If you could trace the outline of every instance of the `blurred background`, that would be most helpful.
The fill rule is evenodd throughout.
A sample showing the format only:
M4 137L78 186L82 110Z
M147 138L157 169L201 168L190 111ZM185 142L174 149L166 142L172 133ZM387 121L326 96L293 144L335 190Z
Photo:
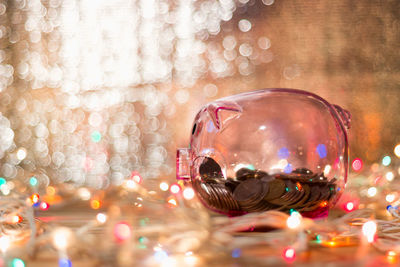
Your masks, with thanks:
M29 179L33 174L45 184L61 182L100 188L113 184L118 185L133 172L139 172L145 179L164 178L174 179L175 173L175 148L188 146L193 118L200 107L210 101L224 96L257 89L282 87L304 89L318 94L330 102L341 105L352 113L352 127L350 132L351 160L358 158L369 164L393 155L393 147L400 142L400 82L400 0L377 1L223 0L113 0L45 0L8 0L0 3L0 176L9 179Z

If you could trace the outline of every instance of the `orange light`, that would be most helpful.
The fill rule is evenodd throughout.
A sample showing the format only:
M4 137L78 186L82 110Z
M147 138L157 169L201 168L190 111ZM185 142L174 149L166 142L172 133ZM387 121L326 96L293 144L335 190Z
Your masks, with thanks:
M395 264L397 261L397 257L396 257L397 255L395 251L388 251L387 256L387 260L389 264Z
M47 195L51 196L55 195L56 190L55 189L54 187L50 186L49 185L46 189L46 191Z
M327 201L323 201L320 203L320 207L325 207L329 204L328 203Z
M12 216L10 217L12 218L8 218L10 219L6 221L11 224L16 224L22 222L22 217L18 215L14 215Z
M91 200L90 204L92 209L99 209L101 206L101 204L99 200L94 199L92 200Z
M39 201L39 194L32 194L30 198L34 204L38 203Z
M334 247L336 246L336 242L334 241L329 241L328 244L329 246Z
M168 204L171 204L169 205L173 207L177 206L177 200L176 202L175 198L171 197L168 199Z
M296 184L298 191L301 191L302 190L302 186L298 181Z

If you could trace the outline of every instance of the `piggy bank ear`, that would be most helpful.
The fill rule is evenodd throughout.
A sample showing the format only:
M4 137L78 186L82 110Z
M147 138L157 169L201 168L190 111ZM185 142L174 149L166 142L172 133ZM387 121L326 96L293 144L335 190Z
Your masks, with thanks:
M216 129L221 130L225 125L226 127L227 122L240 116L242 112L242 108L236 103L231 101L217 101L219 102L210 103L212 104L208 105L207 110L213 122Z

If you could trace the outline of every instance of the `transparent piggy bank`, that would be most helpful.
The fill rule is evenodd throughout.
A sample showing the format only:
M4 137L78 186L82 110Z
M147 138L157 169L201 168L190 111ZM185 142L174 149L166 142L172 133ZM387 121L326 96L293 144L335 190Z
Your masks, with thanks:
M349 157L347 131L350 126L350 116L349 112L310 92L292 89L267 89L234 95L211 102L202 108L195 117L192 129L189 148L177 149L177 179L190 181L198 197L206 207L214 211L232 216L253 212L276 210L287 212L295 210L308 217L318 217L327 215L329 208L335 204L344 189L347 179Z

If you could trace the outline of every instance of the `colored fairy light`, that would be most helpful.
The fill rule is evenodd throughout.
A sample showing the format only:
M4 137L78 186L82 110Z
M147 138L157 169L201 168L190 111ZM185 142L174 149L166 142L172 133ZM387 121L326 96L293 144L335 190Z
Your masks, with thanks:
M2 177L0 177L0 186L5 185L7 181L5 181L7 180Z
M56 191L54 187L52 186L48 186L46 189L46 191L47 195L51 196L55 195Z
M17 151L16 156L18 160L22 160L26 158L27 154L27 152L25 148L19 148Z
M327 165L324 167L324 171L323 172L326 177L330 172L331 170L331 165Z
M175 183L171 185L170 188L170 192L174 194L178 194L181 190L181 187L177 184Z
M49 209L49 204L46 202L41 202L39 207L41 211L42 210L45 211Z
M359 171L361 170L363 166L363 161L359 158L357 158L353 160L352 165L353 170L358 172Z
M289 148L284 147L280 149L279 149L278 153L278 157L281 159L285 159L289 158L290 153L288 149Z
M32 202L33 204L34 202L34 204L39 202L39 197L40 199L39 194L32 194L30 198Z
M99 200L95 199L93 199L92 201L91 199L90 205L92 209L99 209L101 206L101 202Z
M299 227L301 225L301 221L302 217L299 212L294 211L296 212L292 212L290 216L288 218L286 222L287 226L291 229L295 229Z
M296 254L294 248L289 247L284 250L283 255L284 259L288 262L293 262L295 260Z
M389 166L391 162L391 157L389 156L384 156L382 160L382 165L387 166Z
M168 183L164 182L161 182L159 186L162 191L166 191L170 188L169 187Z
M65 258L60 258L62 259L59 259L58 263L59 267L72 267L72 263L69 259Z
M8 235L4 235L0 237L0 249L3 254L6 252L10 245L10 237Z
M367 221L367 222L363 224L362 228L362 232L365 237L366 237L368 242L371 243L375 240L374 239L377 229L377 224L373 221Z
M189 187L187 189L186 187L183 191L183 196L186 200L190 200L194 198L195 194L193 189Z
M240 257L242 252L241 249L237 248L233 250L231 254L233 258L238 258Z
M131 228L129 224L125 222L120 222L116 224L115 225L113 230L114 236L117 240L121 242L126 240L130 238L131 236Z
M385 198L387 202L391 203L392 202L395 200L395 195L393 194L389 194L385 196L387 197Z
M78 196L83 200L89 200L91 196L91 195L90 191L86 188L82 187L83 188L79 188L77 192Z
M370 187L369 189L368 187L367 193L369 197L374 197L377 193L377 188L375 187Z
M398 157L400 158L400 144L397 144L394 149L394 154Z
M91 134L91 138L93 142L97 143L101 141L102 137L101 133L98 131L93 131Z
M108 216L103 213L98 213L96 216L96 220L100 223L102 224L106 222L107 218L107 217Z
M175 198L172 197L167 200L167 201L170 205L175 206L177 206L177 202Z
M317 152L320 158L325 158L327 155L327 149L325 145L323 144L319 144L316 149Z
M62 227L55 229L53 233L53 244L55 248L62 251L66 249L68 247L70 238L71 238L71 230L65 227Z
M36 186L38 183L38 181L36 177L32 176L29 180L30 185L32 186Z
M137 183L133 180L131 179L129 179L125 181L124 184L124 185L126 189L130 189L132 190L137 188Z
M393 181L394 177L394 176L393 172L387 172L385 176L386 180L390 182Z
M22 217L18 215L12 215L7 221L8 223L15 224L20 223L22 221Z
M18 258L14 258L11 262L11 266L14 267L25 267L25 264L23 260Z
M141 184L143 180L143 179L138 173L134 172L133 172L131 176L133 180L134 181L139 184Z
M154 255L154 259L158 262L160 263L164 261L168 258L168 253L163 250L159 250L155 251Z
M287 173L291 173L293 169L292 164L287 164L284 169L284 172Z
M345 204L345 209L348 211L352 211L354 208L354 203L352 202L347 202L346 206Z

